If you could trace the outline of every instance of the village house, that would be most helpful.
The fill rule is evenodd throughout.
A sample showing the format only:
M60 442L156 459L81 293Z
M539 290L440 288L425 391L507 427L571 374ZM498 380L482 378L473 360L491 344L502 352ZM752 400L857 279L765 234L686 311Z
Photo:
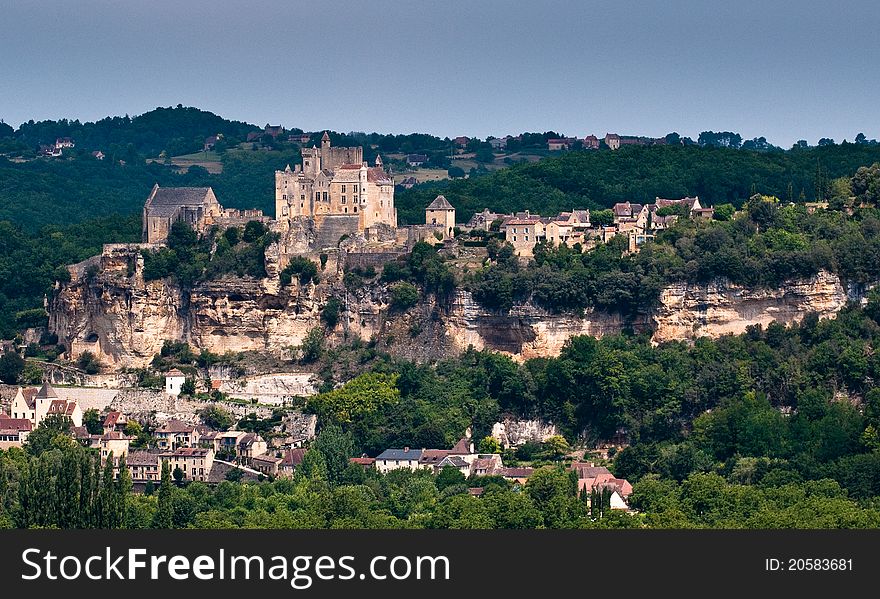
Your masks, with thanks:
M517 256L532 256L534 246L545 238L545 228L546 224L539 217L524 219L516 218L505 222L505 240L513 246L514 252Z
M105 433L98 438L98 448L100 452L102 464L105 462L112 453L114 468L118 468L120 458L127 455L129 453L130 443L132 439L119 432L114 431Z
M174 450L185 447L194 447L198 445L200 440L200 434L195 425L188 424L176 419L169 419L157 429L154 434L157 440L157 446L161 449Z
M616 150L619 149L621 143L621 139L619 135L615 134L607 133L605 137L604 136L604 141L607 147L612 150Z
M418 167L422 165L428 161L428 156L423 154L408 154L406 157L406 161L409 166L414 167Z
M131 450L126 457L126 464L129 470L132 480L138 482L150 481L159 482L161 479L161 458L162 452L153 450Z
M184 373L177 369L173 369L165 374L165 392L171 395L179 396L182 390L182 387L185 382L186 378Z
M585 137L583 141L583 145L584 149L599 149L600 145L599 139L594 135L590 135Z
M56 415L70 418L73 426L82 426L82 420L83 416L81 408L75 400L64 400L60 399L50 384L46 381L40 389L24 389L19 387L10 407L10 413L13 418L26 418L32 422L33 428L37 428L42 420L49 416Z
M526 467L506 467L501 469L500 475L506 479L520 485L524 485L534 472L534 468Z
M547 146L549 151L554 151L569 150L573 141L569 138L552 138L547 140Z
M237 455L243 463L250 464L253 458L266 454L267 450L267 446L266 442L261 436L254 433L247 433L239 439L236 449Z
M463 148L470 142L470 138L465 136L459 136L455 138L454 137L453 141L456 146Z
M459 455L447 455L435 466L435 473L440 473L445 467L451 467L456 469L466 477L470 475L471 468L471 464Z
M629 510L627 499L632 492L632 485L625 479L616 478L607 468L584 462L575 462L570 465L569 469L576 472L578 480L578 491L585 490L589 493L595 490L609 489L611 493L611 509Z
M55 147L59 149L67 149L75 147L74 141L69 137L62 137L56 139L55 143Z
M475 213L465 226L469 229L474 229L489 232L493 223L502 221L506 215L492 212L487 208L484 208L483 212Z
M0 450L4 450L13 447L21 447L27 440L28 436L33 429L33 425L30 419L24 418L13 418L0 412Z
M492 138L487 139L488 143L492 146L493 151L497 151L506 149L507 143L507 138L496 138L492 137Z
M360 457L354 457L350 458L350 463L358 465L367 470L371 469L375 467L375 459L364 455Z
M105 156L105 155L101 150L91 151L91 156L97 160L104 160Z
M221 134L213 135L206 138L204 142L203 150L207 152L214 149L218 141L220 141L223 137L222 133Z
M387 449L376 457L375 465L378 471L384 474L392 470L404 468L412 470L416 470L420 467L419 463L422 453L422 449L412 449L407 446L402 449Z
M282 456L282 460L278 468L279 475L283 476L292 477L295 471L301 464L305 455L306 451L304 448L290 448L283 451Z
M273 454L266 454L264 455L259 455L250 459L251 467L268 476L276 477L279 473L279 467L284 458Z
M410 189L418 184L418 180L414 176L409 176L400 181L399 185L405 189Z
M162 461L167 460L172 474L176 468L180 468L187 480L206 482L212 468L214 459L214 451L210 449L191 447L180 447L172 451L164 452L158 455L160 466Z
M128 422L127 418L121 411L109 411L106 416L103 423L103 429L105 433L116 431L123 432Z

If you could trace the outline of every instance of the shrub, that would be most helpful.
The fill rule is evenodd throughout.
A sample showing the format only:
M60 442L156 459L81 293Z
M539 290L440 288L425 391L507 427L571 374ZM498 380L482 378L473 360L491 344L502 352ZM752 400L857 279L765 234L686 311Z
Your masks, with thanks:
M301 284L305 285L311 281L318 282L318 267L310 260L304 257L298 256L292 258L286 267L280 272L280 281L283 286L289 285L292 281L293 276L297 276Z
M405 311L417 304L420 296L418 288L409 283L403 282L398 282L391 287L391 305L394 310Z
M77 360L77 367L87 374L95 374L101 371L101 364L95 355L89 351L84 351Z

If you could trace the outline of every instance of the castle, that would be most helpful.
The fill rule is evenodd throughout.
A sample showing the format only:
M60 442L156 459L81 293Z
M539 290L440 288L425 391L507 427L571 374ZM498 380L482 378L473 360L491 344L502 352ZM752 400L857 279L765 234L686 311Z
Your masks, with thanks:
M330 137L325 131L320 147L305 148L301 149L302 163L291 170L289 165L282 171L276 171L275 214L277 225L282 232L289 229L294 220L303 217L314 219L315 228L321 228L329 221L335 221L336 225L350 234L366 231L379 224L385 224L392 228L397 228L397 213L394 203L394 179L383 167L381 158L377 156L374 167L370 167L363 160L362 147L331 147Z

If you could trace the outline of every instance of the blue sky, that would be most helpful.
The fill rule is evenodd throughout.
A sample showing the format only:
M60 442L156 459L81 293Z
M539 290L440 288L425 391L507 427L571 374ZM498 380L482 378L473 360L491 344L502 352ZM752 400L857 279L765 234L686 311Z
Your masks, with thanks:
M578 137L609 132L660 136L672 130L695 137L702 130L734 130L748 138L761 135L786 148L798 139L853 138L859 132L879 138L880 58L880 2L641 0L506 2L498 0L363 0L359 2L305 1L102 0L44 1L0 0L0 118L15 126L26 120L67 117L90 121L107 115L138 114L159 106L194 105L234 119L304 128L480 136L551 130Z

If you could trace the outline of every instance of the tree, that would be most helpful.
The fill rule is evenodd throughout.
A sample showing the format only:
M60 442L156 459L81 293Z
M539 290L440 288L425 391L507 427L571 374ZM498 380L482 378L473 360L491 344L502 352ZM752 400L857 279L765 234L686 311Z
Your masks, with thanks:
M50 449L57 447L68 447L74 442L70 436L70 432L72 427L72 422L70 418L66 416L57 414L52 414L47 416L41 420L39 426L29 434L27 441L27 449L30 454L37 456Z
M173 501L172 497L173 489L171 479L170 467L167 460L162 460L161 481L159 487L157 509L154 515L152 527L159 529L170 529L172 526L172 519Z
M85 411L83 415L83 423L89 434L98 435L103 434L103 421L97 409L92 408Z
M0 358L0 380L9 385L14 385L18 380L19 376L24 369L25 363L23 358L18 354L14 352L5 352Z
M308 400L307 406L314 411L321 417L337 423L349 423L381 410L385 407L396 403L400 397L400 392L396 386L399 375L395 374L391 375L375 373L367 373L353 379L340 388L313 397Z
M340 301L335 297L331 297L327 302L321 312L321 319L329 330L333 330L338 323L342 305Z
M450 166L447 170L447 174L451 179L455 179L464 178L466 173L461 167L457 166Z
M349 464L349 460L354 454L354 444L351 434L343 432L342 428L337 425L331 424L322 429L309 450L318 452L323 456L327 469L328 480L332 483L339 483Z
M398 311L403 312L416 305L420 295L417 287L409 283L403 282L398 282L393 285L391 289L391 305L393 309Z
M323 353L324 349L324 333L321 327L315 327L309 330L300 347L301 354L301 358L304 363L310 363L319 359Z
M172 475L175 483L178 487L182 486L184 480L186 476L185 472L178 466L174 468Z
M89 351L84 351L77 360L77 367L87 374L95 374L101 371L101 363L93 353Z
M192 377L187 377L184 382L181 386L181 394L187 396L194 396L196 393L196 388L195 381Z
M228 430L234 423L234 418L227 410L220 406L216 405L209 405L199 411L199 415L202 419L205 425L213 429L224 431Z

